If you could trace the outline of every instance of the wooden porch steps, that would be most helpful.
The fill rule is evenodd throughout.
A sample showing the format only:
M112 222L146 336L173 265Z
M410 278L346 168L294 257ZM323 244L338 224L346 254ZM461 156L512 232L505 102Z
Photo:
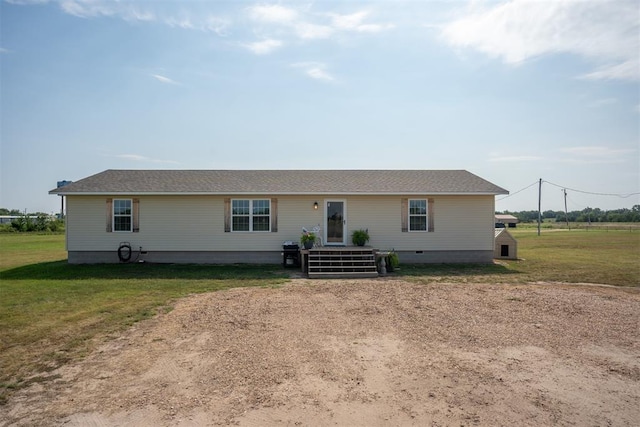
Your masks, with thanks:
M337 248L323 247L309 249L307 273L309 278L356 278L377 277L376 257L373 248L367 247L343 247Z

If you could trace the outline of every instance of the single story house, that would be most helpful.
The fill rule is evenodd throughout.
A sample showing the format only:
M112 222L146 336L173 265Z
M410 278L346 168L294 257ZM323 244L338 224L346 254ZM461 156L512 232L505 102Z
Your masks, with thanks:
M495 236L494 259L517 259L517 242L515 238L504 228L495 228Z
M402 263L493 262L495 195L508 194L506 190L464 170L107 170L50 191L66 198L66 247L69 263L116 263L123 260L118 250L125 241L144 261L163 263L281 263L283 241L299 242L303 230L317 228L324 246L351 246L351 232L358 229L367 229L370 237L369 245L380 250L395 250Z
M515 228L517 223L519 222L518 218L512 215L504 214L496 214L495 217L496 228L505 228L505 226L512 228Z

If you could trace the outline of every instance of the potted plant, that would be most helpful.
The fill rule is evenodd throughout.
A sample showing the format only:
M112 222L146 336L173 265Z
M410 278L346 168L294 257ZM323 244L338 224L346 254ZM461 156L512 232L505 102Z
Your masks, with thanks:
M315 243L316 237L315 233L307 231L303 233L300 240L302 244L305 249L311 249Z
M352 243L357 246L363 246L368 242L370 238L368 232L368 230L360 229L358 230L353 231L351 238L352 238Z
M388 272L392 272L399 269L399 260L398 255L394 252L392 251L387 257L386 262L387 266L387 270Z

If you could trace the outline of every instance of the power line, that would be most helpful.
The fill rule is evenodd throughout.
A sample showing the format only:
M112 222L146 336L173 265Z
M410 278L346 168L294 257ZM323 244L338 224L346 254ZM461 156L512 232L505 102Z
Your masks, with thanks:
M496 200L496 202L500 201L515 195L539 183L536 181L531 184L517 191L506 196Z
M572 197L567 196L568 201L571 203L574 210L582 210L586 208L587 206L583 203L579 203L571 198Z
M628 198L635 195L639 195L640 192L635 192L626 194L618 193L608 193L592 192L583 190L575 189L560 185L554 183L549 181L543 180L543 182L564 190L567 190L579 193L592 195L603 196L609 196L623 198ZM540 183L536 181L529 185L519 190L501 198L495 200L498 202L506 199L528 189L533 186Z
M636 195L640 194L640 192L636 192L627 194L611 193L605 193L591 192L582 190L574 189L564 186L559 185L546 180L542 182L544 182L556 187L580 193L593 195L604 196L613 196L623 198L627 198Z

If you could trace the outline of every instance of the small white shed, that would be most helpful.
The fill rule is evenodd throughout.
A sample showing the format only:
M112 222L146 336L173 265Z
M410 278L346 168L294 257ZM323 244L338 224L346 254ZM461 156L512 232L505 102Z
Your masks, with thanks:
M517 242L515 238L504 228L495 228L494 255L494 259L517 259Z

